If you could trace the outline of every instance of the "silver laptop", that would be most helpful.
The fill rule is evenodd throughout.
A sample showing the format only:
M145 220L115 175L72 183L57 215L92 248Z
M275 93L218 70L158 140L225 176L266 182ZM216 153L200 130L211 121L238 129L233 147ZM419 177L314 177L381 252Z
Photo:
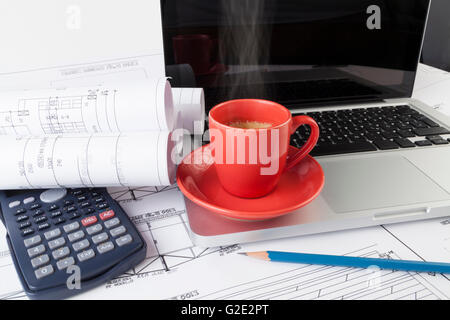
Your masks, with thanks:
M321 130L319 143L312 153L320 163L325 173L325 186L320 196L309 205L283 217L266 221L248 222L230 220L209 212L186 199L186 203L193 239L199 245L208 246L223 245L432 218L450 215L450 119L421 102L411 99L430 4L429 0L314 0L240 1L164 0L162 4L165 53L168 75L173 76L176 86L204 86L208 109L222 101L237 98L263 98L280 102L291 110L293 114L308 114L319 123ZM205 45L183 49L193 51L181 57L172 40L176 35L205 34ZM309 135L307 128L301 128L292 138L292 145L301 146ZM205 72L199 63L208 64L210 72ZM171 75L170 70L179 70Z

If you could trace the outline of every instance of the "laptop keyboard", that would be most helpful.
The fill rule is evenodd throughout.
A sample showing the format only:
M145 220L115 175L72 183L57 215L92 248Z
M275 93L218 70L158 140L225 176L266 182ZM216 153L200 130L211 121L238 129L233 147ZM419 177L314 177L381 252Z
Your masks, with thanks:
M402 106L394 106L350 109L333 111L298 113L292 115L307 115L313 118L318 124L320 128L320 137L317 145L310 154L314 156L331 155L371 151L421 147L449 144L450 140L441 136L450 134L448 130L411 107L404 105ZM301 126L291 138L291 145L301 147L306 141L310 133L309 127Z

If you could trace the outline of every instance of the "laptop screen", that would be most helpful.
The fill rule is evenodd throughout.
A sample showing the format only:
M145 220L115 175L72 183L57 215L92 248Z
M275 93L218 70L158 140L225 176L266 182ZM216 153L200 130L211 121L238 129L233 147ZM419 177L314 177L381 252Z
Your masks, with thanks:
M166 67L167 75L173 78L173 86L190 87L204 87L207 106L209 108L222 101L239 98L260 98L273 100L292 107L409 97L412 93L429 7L429 0L206 0L161 0Z

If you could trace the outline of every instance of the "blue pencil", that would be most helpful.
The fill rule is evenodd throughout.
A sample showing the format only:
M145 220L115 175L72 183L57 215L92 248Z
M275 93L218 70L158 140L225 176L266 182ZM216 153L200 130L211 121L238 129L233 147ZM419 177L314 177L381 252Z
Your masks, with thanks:
M387 269L418 272L450 273L450 263L413 261L403 260L397 260L374 258L355 257L330 255L300 253L288 252L266 251L262 251L260 252L254 252L238 253L240 254L264 260L271 261L292 263L311 264L346 267L365 268L376 266L381 269Z

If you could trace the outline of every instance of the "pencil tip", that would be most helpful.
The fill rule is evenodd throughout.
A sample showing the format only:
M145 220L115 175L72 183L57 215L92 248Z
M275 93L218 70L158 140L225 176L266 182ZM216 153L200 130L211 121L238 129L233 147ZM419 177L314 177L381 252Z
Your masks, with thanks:
M240 252L236 254L244 255L247 255L247 253L245 252Z

